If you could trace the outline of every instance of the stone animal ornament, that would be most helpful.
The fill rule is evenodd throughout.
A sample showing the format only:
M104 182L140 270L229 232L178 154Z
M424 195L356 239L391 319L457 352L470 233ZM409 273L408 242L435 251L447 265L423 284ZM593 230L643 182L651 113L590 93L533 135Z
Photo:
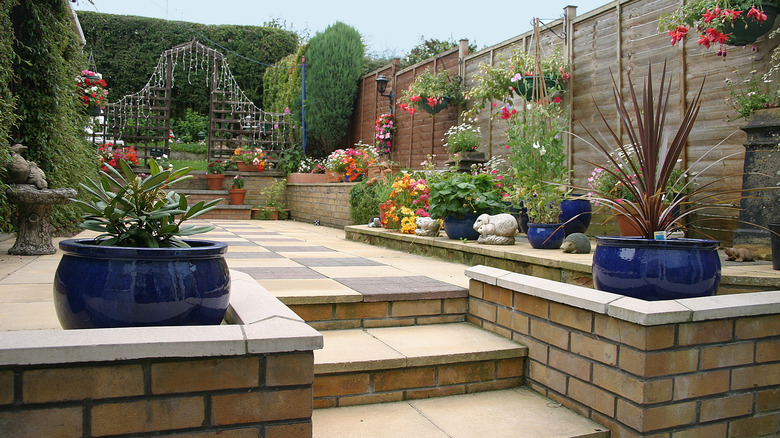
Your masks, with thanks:
M369 221L368 226L368 227L377 228L381 228L381 221L380 217L374 217Z
M11 160L5 167L8 177L8 184L29 184L34 185L37 189L42 190L48 187L43 170L38 167L36 163L29 161L22 157L21 153L27 150L27 147L20 144L17 144L11 147Z
M499 245L515 245L515 236L519 233L518 224L515 218L511 215L503 212L502 214L494 215L483 214L478 217L473 226L474 230L480 233L477 243Z
M727 257L726 260L729 261L736 261L740 262L753 261L754 259L752 252L746 248L724 248L725 253Z
M419 236L426 237L436 237L438 234L440 229L441 223L439 220L436 220L429 217L418 217L416 220L416 225L415 234Z
M585 234L581 233L572 233L566 237L562 245L563 252L568 253L578 253L587 254L591 252L591 243L589 238Z

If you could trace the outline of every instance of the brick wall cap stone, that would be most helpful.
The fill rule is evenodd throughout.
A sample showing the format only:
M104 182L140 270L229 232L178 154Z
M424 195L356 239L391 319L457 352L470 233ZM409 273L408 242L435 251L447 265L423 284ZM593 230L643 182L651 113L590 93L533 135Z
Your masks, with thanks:
M719 295L708 297L692 298L678 301L693 312L692 320L696 321L740 317L755 316L780 313L780 291L768 291L737 294Z
M67 330L25 330L0 332L0 366L90 362L143 359L150 358L239 356L250 353L271 353L312 350L322 348L322 335L308 325L276 298L246 274L231 270L231 282L235 281L236 294L231 296L227 319L231 324L205 326L151 327Z
M623 297L609 304L607 315L630 322L645 326L672 324L690 321L692 317L692 311L676 300L656 301L647 301L630 297Z

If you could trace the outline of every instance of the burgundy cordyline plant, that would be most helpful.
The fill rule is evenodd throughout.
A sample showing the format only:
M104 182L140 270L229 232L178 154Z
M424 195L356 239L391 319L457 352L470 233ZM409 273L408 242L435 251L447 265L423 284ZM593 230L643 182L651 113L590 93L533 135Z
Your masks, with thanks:
M723 142L712 147L678 177L680 181L672 180L674 171L700 109L704 82L696 94L676 127L668 126L666 119L669 101L671 78L667 80L666 67L664 63L660 87L654 103L653 96L652 69L648 66L648 75L643 89L641 103L637 97L634 85L629 76L630 104L632 108L627 108L613 75L613 97L623 130L628 139L627 145L622 141L620 135L610 127L599 106L594 102L599 115L607 129L607 136L599 132L598 138L581 123L590 141L577 136L594 148L607 161L608 165L587 162L602 168L611 175L631 193L633 200L621 198L612 193L577 187L590 192L589 198L610 208L614 214L623 214L645 238L654 239L656 231L670 232L684 228L682 219L706 209L723 208L734 210L739 208L739 200L743 198L742 189L715 189L716 185L724 180L725 176L700 185L697 180L705 171L727 159L742 154L738 153L729 154L716 160L696 174L691 170ZM668 190L670 186L683 186L682 190L674 193ZM753 190L765 190L769 188L759 188ZM687 176L687 182L681 184ZM719 216L721 220L727 217Z

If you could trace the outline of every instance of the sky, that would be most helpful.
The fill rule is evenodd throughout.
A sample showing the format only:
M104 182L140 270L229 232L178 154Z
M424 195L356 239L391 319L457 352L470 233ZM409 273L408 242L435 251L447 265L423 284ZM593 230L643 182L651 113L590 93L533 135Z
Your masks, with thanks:
M370 54L383 57L402 57L422 41L430 39L453 40L467 39L479 49L494 45L532 29L532 18L537 17L546 23L561 18L566 5L576 5L578 16L612 2L608 0L527 0L505 3L500 2L408 0L381 1L251 0L131 0L78 0L75 9L122 15L133 15L206 24L262 25L275 20L284 28L295 31L300 35L311 37L338 21L351 25L361 33Z

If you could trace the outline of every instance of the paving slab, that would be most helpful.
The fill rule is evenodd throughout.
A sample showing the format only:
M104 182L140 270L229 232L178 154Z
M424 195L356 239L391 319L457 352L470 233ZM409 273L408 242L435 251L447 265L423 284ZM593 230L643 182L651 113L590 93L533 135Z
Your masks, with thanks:
M362 301L363 295L331 279L297 279L294 281L282 279L258 279L257 282L287 305L357 302Z
M323 331L324 348L314 352L315 373L321 374L356 371L401 368L406 365L406 357L390 346L373 336L370 332L360 329L336 330Z
M609 438L609 433L607 429L526 388L435 398L405 402L398 402L314 410L312 418L314 438L370 437L375 438L393 437L502 438L561 438L568 437L591 438Z
M423 276L408 276L386 277L368 276L370 277L337 278L333 279L358 292L362 293L366 302L387 301L394 301L426 298L430 299L451 298L459 298L468 296L468 291L460 287Z

